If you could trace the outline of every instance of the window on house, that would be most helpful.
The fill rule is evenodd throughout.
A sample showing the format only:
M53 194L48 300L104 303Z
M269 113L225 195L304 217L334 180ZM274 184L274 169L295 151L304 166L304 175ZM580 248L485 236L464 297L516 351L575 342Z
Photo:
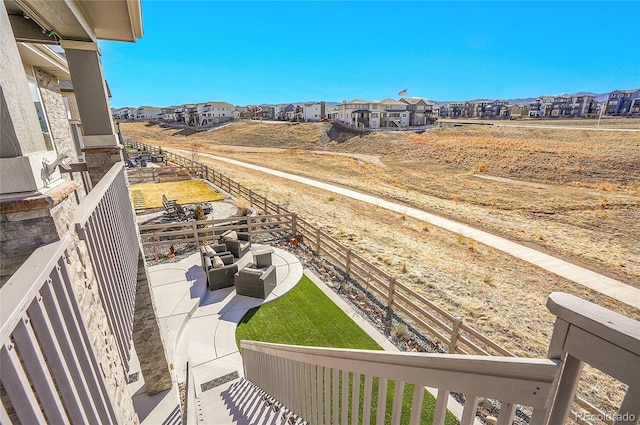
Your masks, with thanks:
M50 128L47 119L43 104L41 99L39 90L37 86L35 78L31 75L27 75L28 85L40 124L47 150L54 150L52 141Z

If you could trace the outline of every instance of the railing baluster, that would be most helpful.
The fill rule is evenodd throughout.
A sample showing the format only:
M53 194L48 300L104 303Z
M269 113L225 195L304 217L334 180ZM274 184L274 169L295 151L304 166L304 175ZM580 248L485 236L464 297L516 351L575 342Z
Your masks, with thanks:
M385 423L386 407L387 397L387 393L388 379L380 377L379 379L378 394L378 400L376 420L376 425L381 425Z
M115 413L104 383L102 372L99 367L78 306L73 294L73 290L69 276L65 266L64 258L60 258L57 273L51 273L52 283L61 310L66 320L67 325L75 350L78 355L79 363L88 385L92 398L92 402L102 423L108 423L115 420Z
M640 418L640 390L633 387L629 387L624 398L619 410L619 420L615 422L615 425L634 425L638 423L638 418Z
M360 374L353 372L352 383L352 407L351 424L358 424L359 420L360 394Z
M41 351L36 337L32 327L27 318L23 317L16 327L13 333L14 340L26 369L28 371L45 413L50 422L64 424L69 423L66 417L63 406L52 378L47 367L45 358Z
M330 374L331 372L329 367L324 367L324 391L323 389L324 397L324 424L330 424L331 420L331 389Z
M372 383L373 377L369 374L365 375L364 388L364 394L362 422L364 424L370 424L371 411L372 389Z
M449 391L442 388L440 388L437 393L436 402L436 406L434 410L434 416L433 425L444 425L446 417L447 405L449 397Z
M332 396L333 415L332 424L335 425L339 424L339 402L340 398L339 391L339 378L340 370L334 367L332 370L332 375L333 397Z
M9 345L3 345L0 352L0 371L2 375L4 388L9 396L20 421L25 424L44 424L46 421L40 410L36 397L32 390L25 372L23 369L14 346Z
M46 310L46 307L39 294L29 307L27 311L30 317L34 329L42 347L46 358L51 368L52 372L60 390L61 395L64 399L70 418L73 423L88 423L88 419L81 404L81 400L78 393L75 385L72 385L73 378L68 365L64 359L64 355L58 341L55 337L55 332L49 319L49 315Z
M341 374L342 376L342 404L341 406L342 412L341 425L348 425L349 395L349 372L346 370L342 370Z
M43 301L45 302L46 310L49 314L47 320L51 321L56 337L61 342L61 346L65 361L69 365L74 384L77 389L84 410L87 417L90 422L98 422L101 420L97 417L96 408L83 372L82 366L78 357L81 353L76 351L75 343L72 346L72 338L68 329L62 319L68 317L64 315L57 300L53 290L51 288L52 285L50 281L44 285L42 289Z
M425 388L421 385L414 385L414 391L412 405L410 421L410 425L419 425L421 420L422 410L424 395Z
M502 403L498 420L497 425L509 425L513 424L514 419L516 410L516 405L512 403Z
M459 425L473 425L479 400L475 395L469 394L465 394L465 400L463 412L461 420Z
M405 382L400 382L396 380L395 382L393 403L392 414L392 422L391 420L392 425L399 425L402 412L402 404Z

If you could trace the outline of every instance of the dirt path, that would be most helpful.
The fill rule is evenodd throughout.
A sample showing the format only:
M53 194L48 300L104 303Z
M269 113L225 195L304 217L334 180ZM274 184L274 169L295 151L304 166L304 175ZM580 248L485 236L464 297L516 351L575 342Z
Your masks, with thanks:
M595 272L503 238L471 227L421 210L385 200L371 195L311 179L305 177L210 154L201 154L202 156L290 180L344 196L415 218L504 252L529 263L634 307L640 309L640 290ZM183 154L189 151L179 150L174 150Z

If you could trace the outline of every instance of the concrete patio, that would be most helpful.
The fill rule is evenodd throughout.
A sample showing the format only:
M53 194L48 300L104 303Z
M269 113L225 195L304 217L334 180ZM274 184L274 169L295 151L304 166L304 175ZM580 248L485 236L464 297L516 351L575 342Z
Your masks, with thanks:
M175 263L161 264L149 268L152 291L169 362L172 370L174 385L172 389L152 396L146 395L141 372L136 380L132 379L140 369L136 355L132 353L129 388L142 424L167 424L180 423L180 415L178 383L185 383L188 373L189 383L188 400L189 422L213 424L237 423L227 415L230 415L219 392L229 389L230 385L243 376L242 360L235 341L236 326L248 310L282 296L294 287L303 275L301 261L287 252L274 247L272 262L276 269L277 286L265 300L237 295L233 287L214 291L207 290L205 271L201 268L200 254L196 253ZM253 260L249 252L236 262L240 269Z

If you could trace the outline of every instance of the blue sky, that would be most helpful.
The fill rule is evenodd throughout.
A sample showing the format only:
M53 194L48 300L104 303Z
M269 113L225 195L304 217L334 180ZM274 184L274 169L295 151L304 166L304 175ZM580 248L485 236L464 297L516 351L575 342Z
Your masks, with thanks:
M113 107L148 105L160 106L218 100L238 105L316 100L339 101L360 98L370 100L397 97L399 90L408 89L408 96L418 96L436 100L454 100L512 98L589 91L598 93L640 87L640 38L636 34L640 17L640 2L587 2L500 1L490 2L364 1L348 2L270 1L250 2L142 0L144 37L135 43L100 42L105 75L113 95L111 102Z

